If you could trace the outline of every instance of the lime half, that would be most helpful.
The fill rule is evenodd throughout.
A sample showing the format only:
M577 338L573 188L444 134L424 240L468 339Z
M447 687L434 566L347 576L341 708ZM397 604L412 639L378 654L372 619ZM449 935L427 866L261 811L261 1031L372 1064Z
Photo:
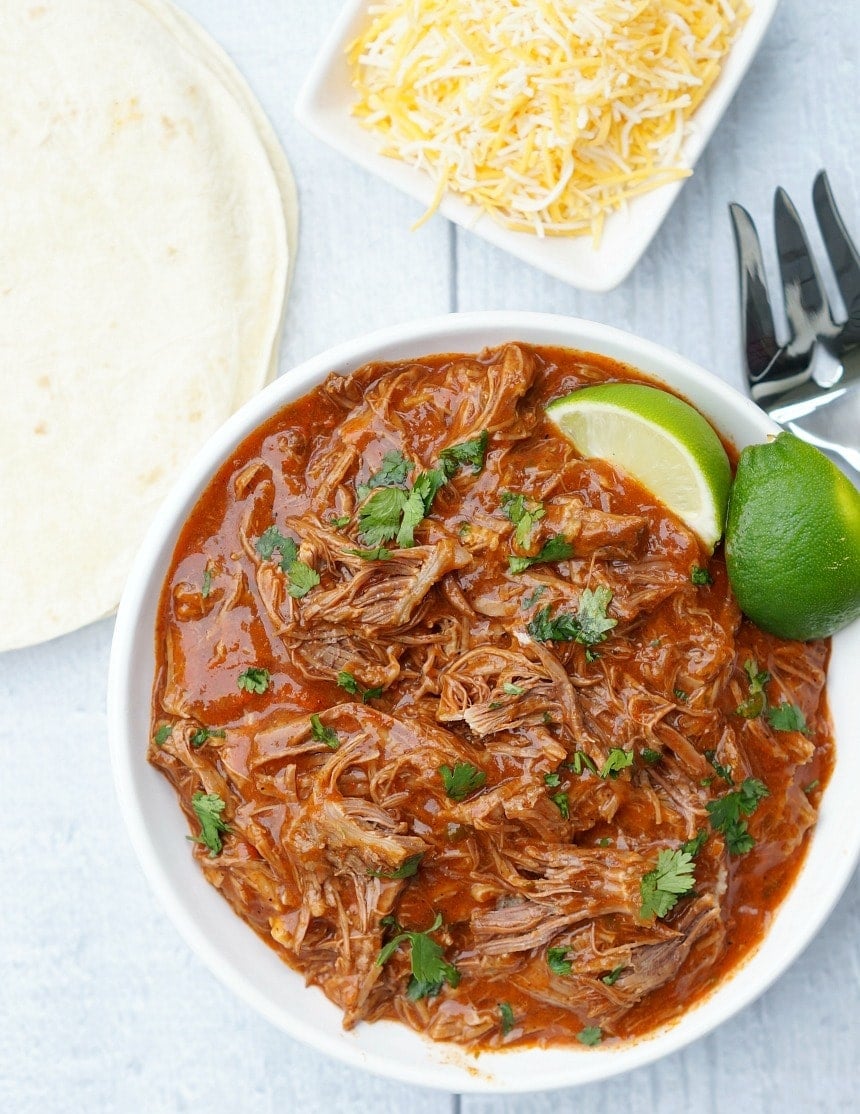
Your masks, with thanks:
M831 635L860 616L860 493L829 459L815 448L786 432L771 442L743 449L731 498L726 531L726 559L730 581L740 607L758 626L781 637L804 640Z
M690 405L662 390L641 384L609 383L581 389L548 404L546 415L585 457L600 457L630 475L655 496L699 537L704 546L711 552L723 533L731 479L730 462L717 434L702 415Z

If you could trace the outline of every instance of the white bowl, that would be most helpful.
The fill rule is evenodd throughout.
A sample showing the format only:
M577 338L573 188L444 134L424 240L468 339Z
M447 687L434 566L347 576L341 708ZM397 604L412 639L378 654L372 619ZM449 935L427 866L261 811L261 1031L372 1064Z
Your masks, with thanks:
M202 875L186 844L187 826L172 787L146 760L154 666L154 631L157 603L179 530L214 471L246 435L286 403L306 393L333 370L348 372L371 360L401 359L437 352L473 352L511 339L597 352L631 364L678 390L695 404L739 447L761 441L777 427L749 400L706 371L663 348L608 327L576 319L529 313L490 312L447 316L383 330L333 348L284 375L232 416L195 457L161 508L135 561L117 617L109 676L108 713L111 755L117 792L133 844L155 894L187 941L223 982L288 1034L344 1061L401 1081L461 1092L513 1092L569 1086L613 1076L676 1050L709 1031L755 998L793 961L823 923L848 881L860 853L860 707L856 699L856 663L860 658L860 622L835 638L828 688L838 743L835 772L823 798L818 826L796 884L782 904L762 945L743 967L672 1026L628 1045L591 1049L515 1050L472 1057L453 1046L434 1044L395 1022L363 1023L350 1033L342 1030L340 1011L285 964L234 912Z
M452 192L445 195L439 209L443 215L517 257L550 274L580 288L599 292L611 290L624 280L643 254L684 184L681 179L633 199L626 210L608 216L599 247L595 251L589 237L545 237L509 230L484 215L476 219L476 209ZM350 112L356 98L344 50L366 24L368 0L348 0L332 28L300 92L295 108L296 118L315 135L353 161L428 206L437 188L429 175L416 168L378 153L376 137L366 130ZM719 78L693 118L691 130L681 149L681 163L693 168L727 108L760 45L779 0L752 0L752 11L726 59Z

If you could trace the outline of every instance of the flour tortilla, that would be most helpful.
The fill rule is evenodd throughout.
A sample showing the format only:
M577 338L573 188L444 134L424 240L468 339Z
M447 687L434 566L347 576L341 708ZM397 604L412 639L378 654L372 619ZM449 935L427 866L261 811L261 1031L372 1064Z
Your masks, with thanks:
M178 472L200 444L232 411L260 388L275 368L290 267L288 231L295 233L295 192L288 165L261 110L228 60L190 20L159 0L32 0L2 7L0 83L0 433L0 650L24 646L70 631L109 612L117 604L127 570L152 515Z

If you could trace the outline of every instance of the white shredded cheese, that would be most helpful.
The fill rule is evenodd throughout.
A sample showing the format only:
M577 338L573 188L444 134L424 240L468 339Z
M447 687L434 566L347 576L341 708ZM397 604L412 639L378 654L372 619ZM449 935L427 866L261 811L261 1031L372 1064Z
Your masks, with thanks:
M426 220L450 189L509 228L545 235L589 234L598 241L606 214L624 206L629 198L690 173L679 158L690 118L716 80L723 60L750 10L744 0L731 4L724 0L382 0L369 6L370 25L347 50L358 99L352 111L379 139L381 152L427 171L435 177L436 191Z

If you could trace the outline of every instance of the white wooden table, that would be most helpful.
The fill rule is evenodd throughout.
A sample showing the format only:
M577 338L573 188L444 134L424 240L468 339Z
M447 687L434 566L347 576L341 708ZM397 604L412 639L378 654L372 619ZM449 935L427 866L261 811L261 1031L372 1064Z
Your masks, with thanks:
M107 620L47 645L0 656L0 1106L4 1114L198 1111L202 1114L373 1111L379 1114L557 1114L558 1110L725 1114L860 1111L860 886L855 879L817 940L770 992L725 1027L679 1054L619 1080L568 1092L510 1098L453 1096L388 1083L324 1058L271 1027L215 982L155 905L124 835L109 773L104 704L112 621ZM339 340L384 324L452 310L501 308L545 310L597 319L662 342L740 385L734 256L725 205L737 198L760 219L767 251L772 245L767 221L774 185L784 184L812 226L810 191L814 172L826 165L847 220L860 235L858 0L784 0L761 52L693 178L632 278L610 295L586 295L549 279L436 218L415 234L408 230L420 207L352 167L302 132L292 120L291 107L310 60L338 10L340 0L186 0L186 6L236 59L274 121L296 172L301 199L301 239L282 364L284 369ZM50 557L62 591L62 554Z

